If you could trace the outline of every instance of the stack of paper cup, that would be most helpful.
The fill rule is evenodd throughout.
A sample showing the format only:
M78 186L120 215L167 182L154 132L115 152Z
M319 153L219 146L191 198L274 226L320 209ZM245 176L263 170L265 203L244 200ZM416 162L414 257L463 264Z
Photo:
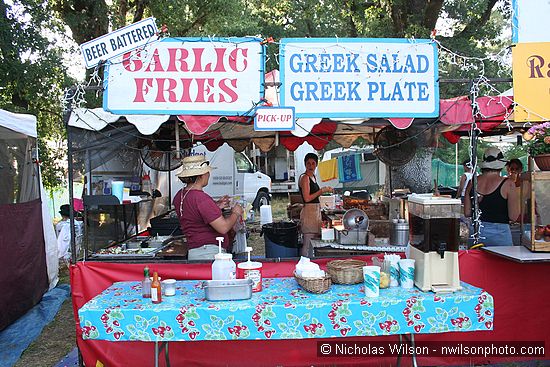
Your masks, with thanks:
M365 292L366 297L379 297L380 273L380 266L365 266L361 269L363 269L364 282Z
M399 286L399 274L398 261L400 260L400 256L396 254L387 254L385 255L384 256L384 260L388 260L390 263L390 287L395 287Z
M274 222L273 221L272 216L272 210L270 205L262 205L260 208L260 223L261 225Z
M124 182L125 181L112 181L111 187L112 189L112 195L116 196L120 202L121 203L123 202Z
M399 273L399 280L402 288L406 288L409 289L414 287L415 259L402 259L398 261Z

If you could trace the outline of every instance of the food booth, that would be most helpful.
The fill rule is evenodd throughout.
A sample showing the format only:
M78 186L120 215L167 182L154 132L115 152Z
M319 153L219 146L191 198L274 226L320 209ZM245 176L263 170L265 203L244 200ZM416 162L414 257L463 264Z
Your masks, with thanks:
M167 243L133 236L127 230L132 227L113 214L115 226L123 229L122 239L130 251L132 246L154 250L125 252L115 261L109 253L104 259L95 251L85 254L87 260L71 264L71 277L78 346L86 365L151 365L154 357L157 365L162 348L172 364L213 365L388 365L403 357L392 353L352 355L323 354L322 345L359 343L365 347L370 343L417 342L442 342L454 345L462 341L515 343L518 348L532 342L535 347L550 340L542 325L550 325L550 316L543 312L550 290L550 285L540 281L540 275L549 270L548 262L533 263L509 260L481 250L458 250L457 232L438 229L437 236L429 236L441 220L451 223L455 219L429 200L416 199L414 231L410 232L410 237L430 239L418 241L419 257L437 269L436 262L445 259L445 268L453 268L448 280L456 289L434 289L436 276L426 288L436 291L405 290L398 287L380 290L380 298L370 299L364 296L364 285L334 285L322 295L305 292L292 278L298 259L265 259L262 272L264 289L247 300L215 303L205 300L202 280L211 278L211 263L189 262L180 258L172 260L159 256ZM92 169L91 157L111 155L116 142L129 151L142 149L135 141L168 125L177 146L199 140L213 150L225 142L237 150L243 150L251 141L263 151L279 143L292 150L305 140L319 150L331 140L349 147L359 136L372 143L380 129L391 124L420 126L419 131L451 130L456 127L439 124L459 102L452 100L441 112L441 116L430 119L356 120L329 118L317 119L314 124L305 117L301 133L255 131L250 118L213 116L165 115L150 117L157 122L151 125L143 115L119 115L90 110L73 110L68 118L70 162L73 153L82 166ZM441 365L505 362L544 358L539 354L501 355L494 351L485 355L442 356L416 353L413 363ZM176 295L155 306L141 297L140 288L145 264L166 278L177 278ZM86 210L104 205L141 205L150 199L130 195L121 201L89 203ZM370 246L376 253L377 244L367 240L350 245ZM377 255L353 256L370 264ZM324 268L331 258L319 258L314 261ZM389 249L402 255L406 246ZM379 217L389 222L389 209ZM134 233L139 232L139 223L135 218ZM410 353L405 353L404 363L409 364ZM444 202L453 210L455 202ZM173 158L171 153L164 156L168 162ZM306 124L315 126L305 131ZM449 232L449 241L442 237Z

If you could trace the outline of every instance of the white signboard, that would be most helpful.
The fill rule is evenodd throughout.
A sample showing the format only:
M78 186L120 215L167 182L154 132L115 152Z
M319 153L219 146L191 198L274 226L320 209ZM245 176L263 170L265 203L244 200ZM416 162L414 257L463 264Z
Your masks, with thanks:
M436 44L429 40L381 39L282 39L280 51L281 105L295 107L296 118L319 117L437 117L439 112L438 66Z
M254 123L254 129L257 131L283 131L294 130L295 126L294 109L293 107L257 107Z
M260 44L261 38L247 38L221 38L211 39L189 38L167 38L144 49L134 51L108 63L106 70L103 109L116 114L184 114L207 115L248 115L263 96L264 47Z
M548 25L547 23L550 12L550 1L546 0L512 0L513 9L512 22L512 42L516 43L535 42L550 42L550 32L548 32Z
M100 61L104 61L122 54L157 40L157 27L154 18L151 17L122 28L108 34L87 42L80 46L83 57L87 68L95 67Z

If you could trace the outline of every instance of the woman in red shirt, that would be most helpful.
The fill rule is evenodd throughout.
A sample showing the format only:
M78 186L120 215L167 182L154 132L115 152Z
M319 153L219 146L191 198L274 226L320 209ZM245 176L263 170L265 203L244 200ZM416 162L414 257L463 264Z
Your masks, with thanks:
M202 189L208 185L211 169L204 155L193 155L184 158L182 166L177 175L186 186L175 195L173 203L180 222L180 226L187 239L188 249L188 260L213 260L215 255L218 251L216 237L224 237L223 247L225 251L231 248L227 234L243 214L243 208L238 204L233 207L229 217L223 217L221 209L228 203L228 197L226 196L216 202Z

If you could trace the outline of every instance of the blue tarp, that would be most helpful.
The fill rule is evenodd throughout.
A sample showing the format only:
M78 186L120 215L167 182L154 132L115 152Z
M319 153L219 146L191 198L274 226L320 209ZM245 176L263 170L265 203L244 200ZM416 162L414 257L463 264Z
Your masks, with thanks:
M62 284L45 293L40 302L25 314L1 332L0 333L0 366L7 367L13 366L19 359L24 350L39 336L45 326L52 321L63 303L70 296L70 286L67 284Z

